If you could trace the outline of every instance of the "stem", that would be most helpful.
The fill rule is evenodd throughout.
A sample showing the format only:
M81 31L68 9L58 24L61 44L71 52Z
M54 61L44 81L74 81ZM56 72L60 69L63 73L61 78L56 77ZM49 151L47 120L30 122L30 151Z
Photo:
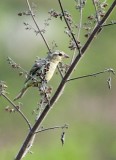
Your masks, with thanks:
M83 15L82 8L81 0L80 1L80 11L79 9L80 13L80 17L78 30L77 39L78 41L80 37L80 34L82 26L82 19ZM73 62L75 58L76 52L77 49L75 48L71 61L71 65L72 63Z
M36 132L35 133L35 134L41 132L50 130L59 129L59 128L64 129L68 129L68 125L65 124L64 126L57 126L46 128L39 130Z
M109 69L95 73L90 74L77 77L69 79L68 81L67 79L67 82L79 79L90 77L94 77L100 74L102 74L106 72L110 72L111 73L110 69Z
M82 7L81 0L80 1L80 15L79 26L78 31L77 40L79 40L81 30L82 26L82 20L83 14L82 10L83 8Z
M61 70L60 69L58 64L57 68L59 72L62 79L63 79L63 75Z
M79 52L79 54L81 54L80 49L80 48L74 35L68 22L67 21L66 17L65 16L64 10L62 5L61 0L58 0L62 13L63 16L66 24L71 34L72 38L74 41Z
M102 25L102 27L105 27L110 26L116 24L116 22L112 22L107 24Z
M31 16L38 30L38 31L40 34L49 52L51 52L51 50L47 42L47 41L43 35L38 25L34 15L31 8L29 1L30 0L26 0L27 2L28 7L31 14Z
M2 96L16 109L16 112L17 110L26 122L29 127L30 131L31 129L31 125L29 121L20 109L18 109L16 105L4 94L2 92Z
M100 20L99 17L97 10L96 3L95 5L95 0L91 0L93 1L93 4L95 9L97 22L98 24Z

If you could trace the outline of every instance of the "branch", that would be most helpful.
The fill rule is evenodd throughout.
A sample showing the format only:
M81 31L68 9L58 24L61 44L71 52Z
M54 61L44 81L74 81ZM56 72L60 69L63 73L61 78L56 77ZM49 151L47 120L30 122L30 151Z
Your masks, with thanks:
M80 54L78 54L68 70L66 74L62 80L56 91L50 101L49 104L48 103L40 116L36 122L27 136L21 148L20 149L20 150L15 159L16 160L20 160L25 152L26 148L28 147L29 143L33 137L35 132L36 132L38 128L41 124L51 109L55 103L56 101L59 97L65 86L65 84L67 80L70 76L76 66L79 62L82 57ZM102 20L97 25L94 29L92 33L85 44L81 50L81 54L84 55L86 50L87 50L95 36L97 35L95 34L99 34L98 32L101 27L110 15L115 7L116 3L116 0L114 0L108 11L106 13ZM60 0L59 1L60 3Z
M61 70L60 69L58 64L57 68L59 72L62 79L63 79L63 75Z
M68 125L66 124L62 126L57 126L46 128L42 128L42 129L35 132L35 134L41 132L50 130L59 129L59 128L64 129L68 129Z
M113 11L116 5L116 0L114 0L112 4L102 19L99 23L98 25L97 23L97 25L94 29L87 41L83 47L81 51L82 53L83 54L93 40L96 35L96 33L97 35L100 29L101 29L102 25L104 25L105 22Z
M107 69L104 69L106 70L95 73L90 74L77 77L69 79L68 81L67 79L67 82L79 79L90 77L95 77L100 74L106 73L107 72L115 74L114 70L111 68Z
M74 40L76 46L79 52L79 54L81 54L80 49L80 48L74 35L68 22L65 16L64 10L62 5L61 0L58 0L62 13L63 16L66 24L69 30L73 40Z
M31 8L29 1L30 0L26 0L28 7L29 11L34 22L38 30L38 34L39 32L41 36L49 52L51 52L51 50L47 42L47 41L41 31L38 25L34 15Z
M29 121L20 109L20 108L13 103L5 94L1 93L2 96L15 108L17 112L21 113L20 114L26 122L29 127L30 131L31 129L31 125Z
M110 26L116 24L116 22L112 22L107 24L102 25L102 27L105 27Z
M95 0L91 0L93 1L93 4L95 9L97 22L98 24L100 20L99 17L99 16L95 2Z
M82 22L83 14L83 10L82 5L80 0L80 8L79 12L80 10L80 15L79 26L78 31L77 40L79 40L80 34L82 27Z
M79 40L82 27L82 23L83 13L83 9L82 5L81 0L80 1L80 6L79 10L80 12L80 16L78 28L77 40ZM75 48L71 61L71 65L74 60L76 53L76 48Z

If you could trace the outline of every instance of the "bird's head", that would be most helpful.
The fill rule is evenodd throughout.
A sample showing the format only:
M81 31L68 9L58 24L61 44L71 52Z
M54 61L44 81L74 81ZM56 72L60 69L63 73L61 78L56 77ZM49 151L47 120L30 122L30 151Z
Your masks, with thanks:
M61 59L68 58L70 57L65 53L62 51L56 51L54 52L49 55L51 60L51 61L56 62L61 62L63 60Z

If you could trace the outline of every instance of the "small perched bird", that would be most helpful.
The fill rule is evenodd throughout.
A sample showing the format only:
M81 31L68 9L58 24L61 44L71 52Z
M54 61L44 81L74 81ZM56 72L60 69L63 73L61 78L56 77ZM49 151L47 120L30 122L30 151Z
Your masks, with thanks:
M52 77L59 62L61 62L63 58L69 58L69 56L62 51L55 51L53 52L48 54L48 56L46 58L37 60L28 74L26 80L24 84L24 86L20 92L15 98L14 101L22 97L28 88L32 86L33 87L38 87L40 83L41 85L43 81L47 83Z

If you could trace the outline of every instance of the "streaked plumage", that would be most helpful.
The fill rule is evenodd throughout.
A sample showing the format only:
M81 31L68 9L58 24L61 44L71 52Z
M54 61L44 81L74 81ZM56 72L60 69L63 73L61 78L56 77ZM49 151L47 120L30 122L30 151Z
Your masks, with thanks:
M38 87L42 82L46 82L47 83L52 77L59 62L61 62L63 58L68 58L69 56L63 52L61 51L55 51L55 52L48 54L48 56L46 58L37 60L30 71L24 84L24 86L20 92L16 97L14 100L16 100L22 97L28 88L32 86L34 87Z

